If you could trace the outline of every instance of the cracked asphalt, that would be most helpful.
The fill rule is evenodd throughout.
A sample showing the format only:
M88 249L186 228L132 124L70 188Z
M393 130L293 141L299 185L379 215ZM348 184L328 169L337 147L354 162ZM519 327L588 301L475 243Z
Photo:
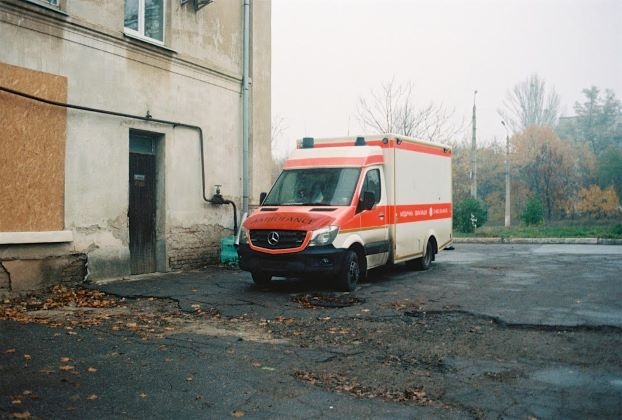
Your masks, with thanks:
M401 265L370 272L370 279L351 294L331 292L328 279L281 279L264 289L254 286L248 273L226 268L210 268L202 271L135 276L120 282L88 285L115 300L112 308L85 308L60 307L53 310L30 309L39 322L0 320L0 418L225 418L229 417L268 418L618 418L622 417L622 246L580 245L457 244L455 250L440 253L431 270L417 273Z

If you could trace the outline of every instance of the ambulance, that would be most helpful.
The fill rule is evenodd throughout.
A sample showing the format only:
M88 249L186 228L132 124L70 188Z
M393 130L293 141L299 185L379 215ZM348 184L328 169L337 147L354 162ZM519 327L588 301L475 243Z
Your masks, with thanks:
M257 285L265 285L275 277L330 278L335 290L353 291L369 270L383 265L405 262L420 270L428 269L438 252L452 245L452 201L451 150L449 146L392 134L340 138L303 138L284 165L282 172L268 193L261 193L260 205L242 224L238 240L239 268L249 272Z

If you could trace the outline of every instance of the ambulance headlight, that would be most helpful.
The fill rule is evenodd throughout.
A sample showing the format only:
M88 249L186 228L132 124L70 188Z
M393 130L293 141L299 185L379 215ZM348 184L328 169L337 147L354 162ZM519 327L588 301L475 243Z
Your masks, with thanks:
M249 235L249 230L242 226L239 230L237 241L238 244L246 244L247 242L247 235Z
M322 246L331 244L337 236L339 230L338 226L331 225L314 231L312 233L311 239L308 246Z

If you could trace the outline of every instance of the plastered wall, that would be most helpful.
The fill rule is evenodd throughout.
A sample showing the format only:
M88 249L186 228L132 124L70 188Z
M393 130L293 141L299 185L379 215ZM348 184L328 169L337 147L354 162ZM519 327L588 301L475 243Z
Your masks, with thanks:
M0 1L0 40L8 40L12 48L0 49L0 62L65 76L66 97L49 98L78 105L200 126L204 140L204 172L201 167L199 135L196 129L76 110L59 110L66 114L65 156L57 160L64 163L64 187L64 209L60 207L60 223L56 229L70 231L73 239L65 244L41 244L24 247L0 245L0 259L28 259L35 250L39 259L48 255L86 254L88 258L88 279L116 278L130 275L129 220L128 216L129 134L131 130L145 131L158 136L156 226L157 270L162 271L197 268L218 261L220 238L233 232L232 206L216 206L204 201L201 180L205 178L206 196L212 196L218 183L224 197L234 201L240 211L242 130L241 115L242 0L217 1L195 13L188 3L167 2L165 47L160 48L123 35L123 0L112 0L103 5L93 0L62 2L64 15L17 0ZM257 201L259 194L270 186L270 2L252 1L251 120L251 204Z
M50 231L64 229L64 173L67 114L66 109L48 105L0 91L0 197L0 232L39 231ZM64 77L5 64L0 62L0 86L5 87L55 101L66 102L67 94L67 79Z

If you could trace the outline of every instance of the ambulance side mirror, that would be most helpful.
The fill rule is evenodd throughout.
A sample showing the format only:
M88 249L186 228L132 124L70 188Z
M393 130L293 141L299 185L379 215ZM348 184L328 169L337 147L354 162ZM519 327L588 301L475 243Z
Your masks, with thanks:
M265 192L261 192L260 194L259 201L259 205L262 205L267 195L267 193Z
M370 210L374 207L375 203L375 195L374 193L369 191L365 191L362 198L359 202L357 209L357 213L358 212L365 210Z

